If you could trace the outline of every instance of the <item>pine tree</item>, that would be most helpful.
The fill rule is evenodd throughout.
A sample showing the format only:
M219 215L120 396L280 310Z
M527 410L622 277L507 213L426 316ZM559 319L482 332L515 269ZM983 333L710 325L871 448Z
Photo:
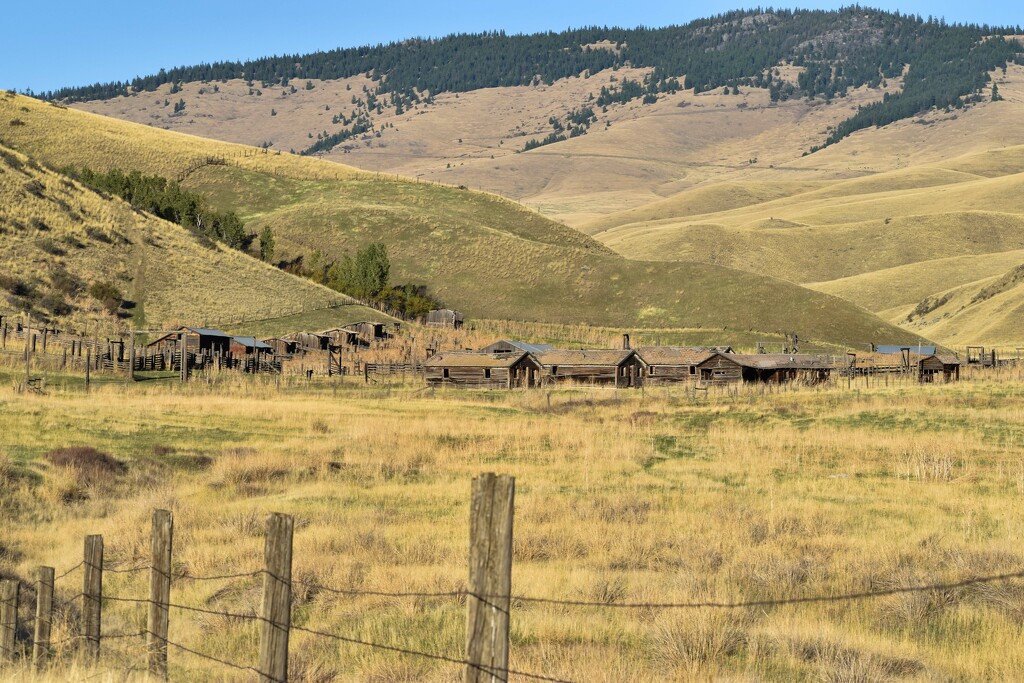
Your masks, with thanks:
M259 247L260 259L265 262L271 262L274 256L275 246L275 242L271 227L268 225L261 230L259 237L260 245Z

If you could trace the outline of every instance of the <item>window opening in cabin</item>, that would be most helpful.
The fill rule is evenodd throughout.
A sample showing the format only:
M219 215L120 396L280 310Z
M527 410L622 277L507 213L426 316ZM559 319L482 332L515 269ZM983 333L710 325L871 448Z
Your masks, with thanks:
M558 374L558 366L552 366L552 370L551 373L553 376Z
M491 369L487 367L484 371L484 375L485 379L490 379L491 377Z
M450 372L448 368L444 368L446 369L443 369L443 378L447 379L448 378L450 377Z
M696 366L690 366L689 369L691 375L695 375L696 373Z

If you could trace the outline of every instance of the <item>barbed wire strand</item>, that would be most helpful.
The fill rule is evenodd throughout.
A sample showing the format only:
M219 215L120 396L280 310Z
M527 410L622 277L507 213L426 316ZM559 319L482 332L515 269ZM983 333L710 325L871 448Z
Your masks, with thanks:
M568 680L501 667L493 667L443 655L418 651L395 646L382 644L292 625L291 630L336 640L347 643L408 655L465 666L470 666L486 673L502 673L536 680L547 681L553 683L574 683Z
M262 676L264 675L255 667L242 665L225 660L219 658L193 649L167 639L161 639L167 644L174 647L191 654L241 671L250 671Z
M66 577L81 567L85 564L84 559L83 561L72 567L58 576L55 576L54 581L55 582L62 579Z

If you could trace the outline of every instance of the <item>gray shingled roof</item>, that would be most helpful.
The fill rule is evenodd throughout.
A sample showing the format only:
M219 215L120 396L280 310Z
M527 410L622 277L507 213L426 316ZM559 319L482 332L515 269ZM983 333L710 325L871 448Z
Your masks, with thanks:
M552 350L535 355L539 363L544 366L617 366L626 360L634 352L630 350Z
M510 367L528 354L524 353L509 353L487 354L475 352L442 352L431 357L424 363L424 367L479 367L483 368Z

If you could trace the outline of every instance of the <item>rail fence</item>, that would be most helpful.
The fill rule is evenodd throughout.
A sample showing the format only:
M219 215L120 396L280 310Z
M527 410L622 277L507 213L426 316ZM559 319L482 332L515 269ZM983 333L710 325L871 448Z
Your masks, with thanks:
M461 666L467 683L489 683L519 679L572 683L562 676L518 670L509 666L509 620L513 603L623 610L736 609L862 600L909 593L942 591L1024 578L1024 570L994 575L969 577L956 581L845 593L762 600L641 603L627 602L570 600L512 594L511 584L514 477L485 473L473 479L470 513L469 583L465 589L434 592L389 592L325 586L316 581L292 580L293 517L275 512L268 516L263 569L208 577L172 571L173 519L171 511L153 510L150 564L121 568L104 562L102 535L86 536L82 561L57 576L53 567L39 567L32 585L15 579L0 581L0 667L30 666L37 671L56 666L71 652L91 663L99 662L104 642L137 639L140 643L137 659L122 655L120 666L108 671L139 672L167 679L170 649L252 676L262 682L285 683L288 679L289 638L292 631L351 645ZM446 598L467 601L467 647L463 655L427 652L295 624L291 614L293 586L304 586L320 592L346 596L371 596L391 599ZM217 616L260 625L259 653L257 662L235 662L168 639L171 611L203 616ZM264 581L260 612L232 612L172 602L171 587L176 582L229 581L261 577ZM109 603L122 603L146 608L145 628L120 632L103 632L103 606ZM149 572L150 588L148 597L111 595L103 589L103 573L131 574ZM80 615L78 632L55 641L51 639L55 613L65 616L76 604ZM56 585L81 569L83 590L66 599L54 602ZM19 613L19 594L23 587L35 596L35 615L22 622Z

